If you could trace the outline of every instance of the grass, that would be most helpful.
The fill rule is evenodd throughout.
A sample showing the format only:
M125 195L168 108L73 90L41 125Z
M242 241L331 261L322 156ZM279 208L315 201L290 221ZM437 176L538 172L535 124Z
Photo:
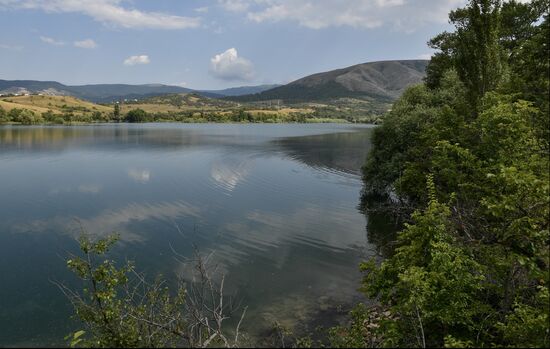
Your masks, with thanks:
M50 111L56 114L71 112L76 115L82 115L86 113L91 113L95 112L108 113L113 111L112 107L100 105L85 101L74 97L66 96L47 96L31 95L29 96L23 96L5 97L0 99L0 105L4 110L9 111L14 108L31 110L32 111L39 114Z
M369 108L376 109L371 101L343 99L330 103L283 105L275 105L264 103L243 103L209 98L194 94L173 94L153 97L137 101L120 103L120 111L123 118L130 111L136 109L143 109L149 116L148 121L197 122L247 122L270 123L293 122L311 123L344 122L375 122L377 118L373 114L369 114ZM100 105L69 96L47 96L32 95L28 96L12 96L0 97L0 107L7 112L13 109L26 109L35 113L36 117L32 123L47 123L106 122L111 121L114 110L114 105ZM45 116L48 112L55 114L53 119Z

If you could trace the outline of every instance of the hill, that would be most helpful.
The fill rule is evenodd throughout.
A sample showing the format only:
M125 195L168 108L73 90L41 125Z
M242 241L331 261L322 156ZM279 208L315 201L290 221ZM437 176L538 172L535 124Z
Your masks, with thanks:
M220 96L221 97L240 96L244 95L260 93L264 91L269 90L281 86L277 84L271 84L269 85L247 86L236 87L220 90L202 90L197 92L202 93L208 93Z
M230 97L226 99L244 102L249 102L273 100L281 100L286 103L321 102L345 98L362 99L381 102L390 102L399 97L408 86L422 82L428 62L427 60L400 60L398 61L383 61L360 64L345 68L311 75L300 79L283 86L277 87L260 93L234 97Z
M32 95L28 96L22 96L0 97L0 105L4 110L9 111L13 109L27 109L39 114L50 111L55 114L60 114L71 113L75 115L82 115L96 112L105 113L109 113L113 111L112 107L105 106L96 104L70 96L47 96Z
M233 113L242 113L250 114L254 119L263 118L282 118L300 114L305 115L311 115L313 110L305 108L259 108L255 105L251 104L242 104L225 100L205 97L196 93L188 93L186 94L174 94L158 96L153 97L142 100L123 103L120 106L121 113L125 114L134 109L141 109L150 114L155 114L161 118L170 118L176 115L201 116L208 115L215 118Z
M71 96L97 103L110 103L122 100L139 99L159 95L175 93L185 93L194 92L194 90L177 86L171 86L159 84L132 85L126 84L102 84L75 86L64 85L58 82L52 81L16 80L0 80L0 95L15 94L23 95L26 94L37 94L57 96ZM209 95L213 96L222 97L212 94Z
M278 100L284 103L306 103L317 102L333 104L337 103L349 105L344 101L352 101L354 105L367 103L369 110L374 112L385 111L391 102L400 96L406 87L422 81L428 61L424 60L402 60L398 61L383 61L360 64L345 68L311 75L282 86L274 85L245 86L220 90L205 90L199 91L183 87L158 84L133 85L125 84L99 84L76 86L65 85L54 81L12 80L0 80L0 94L38 94L54 96L71 96L97 103L108 103L146 99L152 97L171 94L187 94L192 93L211 98L220 98L240 102L256 102Z
M97 103L112 103L118 101L140 99L169 94L196 93L206 97L215 98L221 98L227 96L236 96L254 93L258 93L279 85L246 86L226 89L222 90L207 90L199 91L183 87L158 84L131 85L127 84L94 84L75 86L65 85L55 81L15 80L0 80L0 95L7 95L16 94L20 95L31 94L38 94L54 96L71 96Z
M428 60L401 60L399 61L383 61L360 64L345 68L311 75L282 86L273 85L245 86L222 90L198 91L182 87L157 84L136 85L120 84L109 84L69 86L53 81L43 81L21 80L12 81L0 80L0 94L41 94L45 96L70 96L96 103L112 104L121 101L121 113L126 113L132 109L141 109L152 114L172 114L215 113L245 110L253 115L260 111L264 114L274 113L280 115L284 109L291 113L297 113L323 119L346 119L350 121L377 122L381 116L391 108L391 103L402 94L408 86L422 82ZM40 99L36 99L28 108L41 113L47 111L51 106L36 103ZM66 107L59 111L64 113L76 111L80 109L93 110L91 106L83 107L79 101L76 107ZM4 109L14 109L13 105L4 103Z
M123 114L133 109L141 109L149 113L168 113L191 112L204 112L226 110L236 109L239 105L234 102L211 98L206 97L197 93L180 93L178 94L170 94L151 97L135 101L129 101L121 104L121 111Z
M46 95L55 95L60 96L72 94L69 87L58 82L52 81L17 80L0 80L0 95L13 94L21 94L19 95L27 94L40 93Z
M74 95L80 98L92 101L96 103L112 103L118 101L141 99L153 96L178 93L189 93L194 91L190 89L177 86L171 86L159 84L131 85L127 84L97 84L93 85L71 86L68 88Z

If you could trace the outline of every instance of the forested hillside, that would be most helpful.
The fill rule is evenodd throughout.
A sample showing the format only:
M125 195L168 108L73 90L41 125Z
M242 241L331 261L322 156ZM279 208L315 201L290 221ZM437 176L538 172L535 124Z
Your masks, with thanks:
M363 290L369 298L379 300L377 308L357 307L351 326L333 329L333 346L474 347L546 347L550 345L549 320L549 81L549 43L548 0L525 3L515 1L471 0L466 7L452 11L449 17L455 31L441 33L428 43L436 51L427 69L426 83L407 90L374 134L373 149L364 168L364 203L369 213L388 210L404 223L391 246L388 258L380 264L373 260L363 264L364 277ZM386 202L372 199L386 197Z

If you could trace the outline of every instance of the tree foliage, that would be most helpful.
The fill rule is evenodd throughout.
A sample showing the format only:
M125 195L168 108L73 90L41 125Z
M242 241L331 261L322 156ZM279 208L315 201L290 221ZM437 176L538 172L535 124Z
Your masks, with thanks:
M73 333L66 338L72 347L124 347L128 348L153 347L206 347L210 345L220 347L233 347L239 343L240 326L246 311L245 308L235 329L228 332L224 325L236 310L231 302L225 303L226 297L223 293L224 277L219 284L214 281L216 269L208 265L208 258L196 253L193 260L195 273L187 284L184 279L179 279L176 287L169 287L167 281L160 276L150 282L143 274L137 273L132 262L128 262L120 267L106 255L119 238L115 235L93 241L86 234L80 238L81 256L73 256L67 260L67 266L83 283L83 290L74 290L62 284L57 284L74 306L76 316L85 327Z
M139 109L134 109L129 111L125 116L124 120L127 122L132 123L140 123L149 121L149 115L142 109L137 108Z
M372 317L373 309L363 308L361 331L357 330L357 321L343 331L343 336L359 339L362 346L372 345L368 338L378 338L377 346L437 346L460 347L515 346L546 347L550 346L548 285L549 281L549 190L548 85L548 1L534 1L529 4L488 0L471 0L466 7L451 12L450 21L456 28L455 32L439 34L429 44L438 50L429 66L425 85L411 88L404 94L374 133L372 151L364 168L365 196L376 194L392 198L393 206L399 205L406 226L397 235L396 247L381 265L371 261L361 265L365 275L363 290L371 298L378 299L387 317Z
M10 121L7 114L5 110L0 106L0 124L3 123L8 122Z
M113 114L112 119L115 121L120 121L121 119L120 105L117 103L115 103L114 106Z

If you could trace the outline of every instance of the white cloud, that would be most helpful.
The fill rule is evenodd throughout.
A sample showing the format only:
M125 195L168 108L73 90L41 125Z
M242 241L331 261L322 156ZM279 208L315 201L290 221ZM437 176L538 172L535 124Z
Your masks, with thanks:
M130 66L140 64L149 64L150 62L150 60L148 56L146 55L139 55L134 56L131 56L127 58L124 62L124 65Z
M41 36L40 37L41 41L48 44L56 46L63 46L66 44L62 41L59 41L55 39L49 37Z
M239 161L231 157L225 157L221 159L214 161L211 165L210 175L216 185L228 192L232 192L237 186L241 182L247 177L252 167L250 162L246 161Z
M430 23L446 23L449 11L465 4L467 0L439 0L435 1L419 0L324 0L320 1L302 0L219 0L219 2L226 10L234 12L246 12L249 20L258 23L288 21L296 22L300 25L312 29L319 29L331 27L342 27L347 26L362 29L368 29L388 25L398 30L409 32L416 30L420 26Z
M209 11L209 7L200 7L198 8L197 8L193 11L200 13L207 13Z
M77 220L72 216L63 216L61 215L42 220L41 219L28 221L14 225L14 231L19 232L34 232L36 233L49 231L49 229L56 229L67 234L80 234L80 228L85 227L90 231L95 232L99 235L106 231L116 231L121 233L121 239L125 241L143 241L145 237L136 232L128 229L127 225L133 222L144 221L152 219L157 220L164 220L168 222L172 222L179 217L191 216L197 218L200 216L200 209L184 201L176 201L172 202L162 202L142 204L134 203L119 208L103 210L96 215L89 217L81 217Z
M97 43L94 40L90 39L86 39L81 41L75 41L73 46L86 49L93 49L97 47Z
M129 169L128 172L128 176L136 182L141 183L146 183L150 181L151 175L150 171L147 169L142 170L136 169Z
M110 25L127 28L175 29L194 28L200 26L200 18L179 16L157 12L146 12L135 9L130 9L122 6L123 0L0 0L0 8L23 9L35 9L53 13L80 13L88 16L99 22Z
M23 49L23 46L16 46L12 45L0 44L0 49L10 50L19 51Z
M249 8L250 4L253 1L247 0L218 0L218 3L226 10L232 12L244 12Z
M211 60L210 71L213 76L222 80L235 81L243 81L252 80L254 73L253 64L246 59L238 56L238 52L235 48L231 48L222 53L215 55Z

